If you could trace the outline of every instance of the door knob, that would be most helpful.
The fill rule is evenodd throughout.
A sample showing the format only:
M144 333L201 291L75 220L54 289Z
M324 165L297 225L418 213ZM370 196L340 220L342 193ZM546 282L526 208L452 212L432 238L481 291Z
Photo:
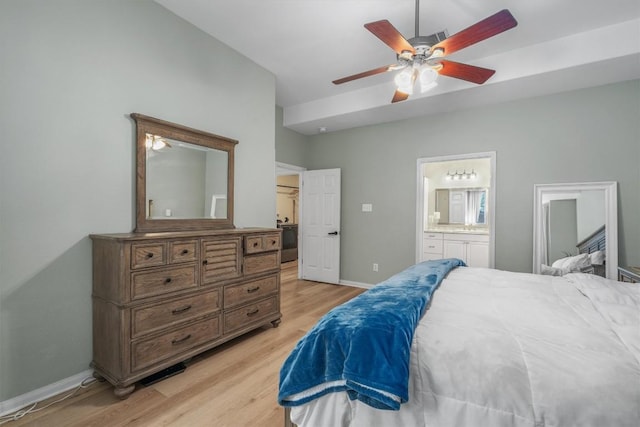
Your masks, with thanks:
M338 235L338 231L332 231L334 232L329 232L328 235Z

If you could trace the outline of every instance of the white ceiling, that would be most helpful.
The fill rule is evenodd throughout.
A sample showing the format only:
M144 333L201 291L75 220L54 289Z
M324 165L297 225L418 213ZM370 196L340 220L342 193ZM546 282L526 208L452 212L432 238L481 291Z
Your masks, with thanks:
M387 18L407 39L415 36L415 0L154 0L168 9L276 75L276 103L284 109L284 126L307 135L317 134L322 126L332 131L479 106L516 99L640 78L640 0L540 0L532 1L484 0L420 0L420 35L425 36L445 29L451 35L503 9L509 9L518 22L517 27L453 54L451 60L494 69L497 73L482 86L442 76L434 90L395 104L389 103L395 90L392 73L385 73L336 86L331 81L348 75L395 63L395 53L362 26L366 23Z

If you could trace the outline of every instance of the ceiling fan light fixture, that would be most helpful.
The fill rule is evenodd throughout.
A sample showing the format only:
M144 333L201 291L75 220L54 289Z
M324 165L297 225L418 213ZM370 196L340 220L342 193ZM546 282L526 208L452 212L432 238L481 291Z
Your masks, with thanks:
M439 58L444 56L444 50L441 48L435 48L431 53L430 58Z
M397 90L408 95L413 94L413 88L416 78L417 71L412 67L408 67L404 69L395 75L394 81L397 87Z
M420 83L421 93L424 93L432 89L437 86L437 82L436 82L438 75L437 71L430 66L425 64L421 67L419 75L419 79Z

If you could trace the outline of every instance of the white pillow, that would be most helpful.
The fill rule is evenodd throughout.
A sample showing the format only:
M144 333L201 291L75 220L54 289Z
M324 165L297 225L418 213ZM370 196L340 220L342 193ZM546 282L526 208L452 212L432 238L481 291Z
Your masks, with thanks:
M563 275L568 272L566 271L561 268L552 267L542 263L541 268L541 274L545 275L558 276L563 276Z
M590 254L590 263L593 265L603 265L604 263L606 254L605 251L597 251Z
M559 268L568 272L575 272L587 268L591 265L589 254L586 253L559 259L552 263L552 267Z

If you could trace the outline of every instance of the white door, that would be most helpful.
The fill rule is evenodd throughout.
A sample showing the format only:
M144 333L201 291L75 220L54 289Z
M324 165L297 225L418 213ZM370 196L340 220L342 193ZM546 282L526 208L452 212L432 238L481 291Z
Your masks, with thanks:
M301 190L302 238L302 278L306 280L318 281L339 284L340 262L340 188L341 177L340 169L303 171L302 176Z

